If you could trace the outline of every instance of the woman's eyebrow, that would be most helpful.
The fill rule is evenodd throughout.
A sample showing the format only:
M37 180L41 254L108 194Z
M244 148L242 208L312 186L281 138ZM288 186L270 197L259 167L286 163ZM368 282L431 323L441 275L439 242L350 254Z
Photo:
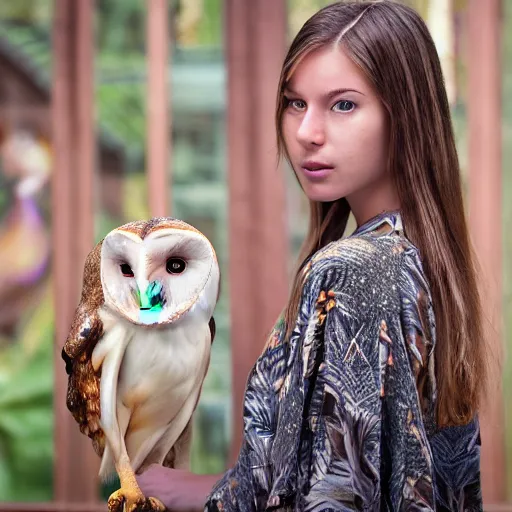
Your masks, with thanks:
M360 94L364 96L365 94L358 90L351 88L341 88L333 90L323 95L328 101L334 97L347 92L354 92L358 94ZM301 96L301 94L295 91L287 85L284 90L285 93L290 93L294 95Z
M340 88L331 91L324 95L326 99L331 99L336 96L340 95L347 92L354 92L358 94L364 95L365 94L360 91L352 88Z

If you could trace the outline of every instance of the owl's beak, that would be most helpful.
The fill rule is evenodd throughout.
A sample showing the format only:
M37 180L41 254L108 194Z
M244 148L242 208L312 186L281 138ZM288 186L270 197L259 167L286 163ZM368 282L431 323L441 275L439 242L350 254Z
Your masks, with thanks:
M149 284L149 281L145 280L137 280L137 284L139 296L139 306L141 310L149 309L151 307L147 292Z
M144 324L148 325L153 324L158 322L163 303L162 292L162 285L157 280L150 283L146 281L139 285L139 321Z
M162 285L156 281L152 281L150 284L148 281L144 281L139 284L139 290L140 310L150 310L156 306L161 306L161 297Z

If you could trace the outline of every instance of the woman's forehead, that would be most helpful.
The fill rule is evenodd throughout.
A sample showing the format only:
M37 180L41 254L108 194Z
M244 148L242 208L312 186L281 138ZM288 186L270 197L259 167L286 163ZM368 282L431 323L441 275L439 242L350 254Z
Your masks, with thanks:
M286 91L304 94L318 94L323 95L330 91L345 89L351 89L363 93L371 91L371 86L364 74L356 64L348 57L343 49L339 47L328 46L311 52L304 56L295 68L285 86Z

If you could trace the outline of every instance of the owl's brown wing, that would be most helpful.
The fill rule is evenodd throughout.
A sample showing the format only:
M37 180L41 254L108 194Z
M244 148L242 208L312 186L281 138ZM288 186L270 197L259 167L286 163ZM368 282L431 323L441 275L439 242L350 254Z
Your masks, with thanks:
M89 255L85 262L83 286L81 300L76 312L68 337L62 351L62 357L66 364L66 371L68 375L67 406L79 426L81 432L91 438L96 452L99 456L103 454L105 439L99 424L100 414L100 384L101 368L95 373L91 360L92 351L103 334L103 325L98 314L99 308L103 305L104 299L101 285L100 266L101 241Z

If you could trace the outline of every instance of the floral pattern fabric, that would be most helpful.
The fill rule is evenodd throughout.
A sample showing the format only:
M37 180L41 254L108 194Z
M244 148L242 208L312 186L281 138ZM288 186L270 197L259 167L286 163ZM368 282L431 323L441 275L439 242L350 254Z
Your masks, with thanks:
M206 511L343 511L354 510L377 511L482 511L480 484L480 441L478 419L465 426L438 429L435 423L436 386L434 371L435 322L430 294L417 249L404 237L400 213L391 211L370 220L349 237L329 244L314 255L304 269L306 273L299 313L291 336L286 340L283 320L278 321L261 356L249 376L244 405L244 440L237 462L214 487L205 506Z

